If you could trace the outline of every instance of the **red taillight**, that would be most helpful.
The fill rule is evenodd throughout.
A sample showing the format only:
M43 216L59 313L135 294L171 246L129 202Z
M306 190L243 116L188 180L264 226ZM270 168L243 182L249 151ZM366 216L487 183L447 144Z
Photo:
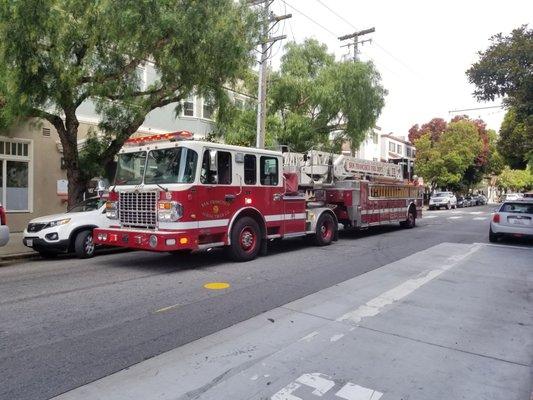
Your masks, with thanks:
M495 223L500 223L500 216L497 212L496 214L494 214L492 221Z
M0 224L3 225L7 225L7 220L5 211L4 207L0 206Z

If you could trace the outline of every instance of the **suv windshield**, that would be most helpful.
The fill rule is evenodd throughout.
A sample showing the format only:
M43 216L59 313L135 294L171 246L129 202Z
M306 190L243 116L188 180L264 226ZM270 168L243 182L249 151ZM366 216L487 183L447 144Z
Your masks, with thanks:
M171 148L149 151L144 182L146 184L184 183L191 183L194 181L197 162L198 157L196 152L185 147L176 147Z
M444 197L449 196L452 194L449 192L439 192L437 193L436 193L434 197Z
M105 202L106 201L100 198L96 197L94 198L86 199L86 200L78 204L66 212L72 213L75 212L81 212L92 211L96 210L102 206Z
M115 184L120 185L136 185L141 183L144 172L146 161L146 154L145 150L140 152L123 153L118 156L117 170L115 180Z

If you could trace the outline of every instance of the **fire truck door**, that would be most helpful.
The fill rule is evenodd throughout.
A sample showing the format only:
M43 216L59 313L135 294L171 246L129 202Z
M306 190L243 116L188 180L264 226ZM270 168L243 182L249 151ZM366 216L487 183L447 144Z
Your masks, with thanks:
M234 182L232 153L226 151L220 150L205 149L202 158L202 162L200 180L197 196L198 200L198 213L201 236L209 237L211 240L218 241L223 239L220 235L225 234L230 219L238 205L238 195L240 188L239 182Z

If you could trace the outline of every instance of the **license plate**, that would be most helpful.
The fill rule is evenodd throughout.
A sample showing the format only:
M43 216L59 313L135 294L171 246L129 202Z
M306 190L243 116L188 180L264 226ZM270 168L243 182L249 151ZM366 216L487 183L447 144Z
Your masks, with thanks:
M29 247L33 247L33 239L26 239L26 245Z
M509 222L514 225L526 225L526 221L521 219L513 218L508 220L510 221Z

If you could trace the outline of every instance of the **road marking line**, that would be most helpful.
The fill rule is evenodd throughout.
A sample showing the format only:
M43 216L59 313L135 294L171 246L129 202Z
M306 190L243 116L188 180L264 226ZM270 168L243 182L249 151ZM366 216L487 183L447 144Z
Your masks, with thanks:
M179 304L174 304L176 305L172 305L170 306L164 307L155 311L157 313L163 312L177 307L181 305Z
M330 376L320 373L305 373L295 380L291 382L273 395L270 400L303 400L302 398L292 394L304 385L315 390L311 392L314 396L321 397L332 389L333 389L336 383ZM382 397L383 393L348 382L333 396L347 400L378 400Z
M225 282L212 282L204 285L204 288L212 290L219 290L226 289L230 287L230 284Z
M309 334L299 339L299 341L303 341L310 342L313 338L319 334L319 332L318 331L314 331Z
M383 393L370 389L349 382L339 390L335 395L336 396L348 400L379 400L383 395Z
M478 250L480 246L474 244L468 252L450 257L446 260L450 264L445 264L436 269L429 271L426 275L416 278L410 279L372 299L365 304L337 318L337 321L349 321L358 324L363 318L375 316L381 312L385 306L387 306L402 299L413 292L420 287L434 279L446 271L453 267L458 263Z
M462 216L450 216L452 217L448 217L448 219L460 219L464 217Z
M437 218L437 216L435 215L424 215L423 218L426 219L430 219Z
M330 339L330 342L335 342L339 340L346 335L342 334L335 334L337 335L333 335Z
M487 217L474 217L473 220L486 220L489 218Z
M484 214L486 212L480 211L476 211L474 212L469 212L469 214L474 215Z

